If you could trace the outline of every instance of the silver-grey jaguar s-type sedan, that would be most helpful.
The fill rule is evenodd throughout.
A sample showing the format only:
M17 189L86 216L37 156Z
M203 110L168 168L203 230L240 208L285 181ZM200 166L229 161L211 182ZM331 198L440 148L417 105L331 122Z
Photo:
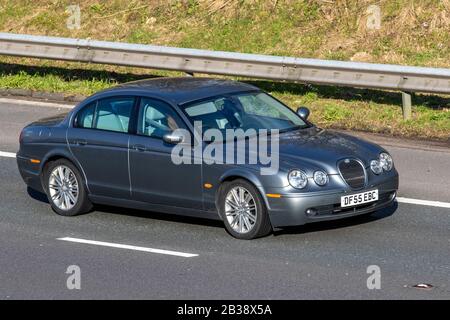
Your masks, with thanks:
M398 174L389 153L378 145L350 136L318 128L308 121L309 110L301 107L295 112L267 93L251 85L234 81L187 77L183 78L161 78L128 83L92 95L66 114L37 121L24 128L20 136L20 149L17 155L18 166L25 183L30 187L46 194L53 210L60 215L71 216L87 212L92 209L93 204L105 204L184 215L192 215L222 220L228 232L236 238L249 239L269 234L274 228L342 218L371 213L393 203L398 187Z

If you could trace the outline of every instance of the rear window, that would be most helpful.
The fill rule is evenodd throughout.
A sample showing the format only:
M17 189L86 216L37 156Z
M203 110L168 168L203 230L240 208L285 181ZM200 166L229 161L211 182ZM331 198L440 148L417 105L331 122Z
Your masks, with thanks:
M134 97L114 97L112 98L102 99L92 103L83 108L78 114L75 122L75 126L81 128L90 128L118 132L128 132L131 117L135 99Z

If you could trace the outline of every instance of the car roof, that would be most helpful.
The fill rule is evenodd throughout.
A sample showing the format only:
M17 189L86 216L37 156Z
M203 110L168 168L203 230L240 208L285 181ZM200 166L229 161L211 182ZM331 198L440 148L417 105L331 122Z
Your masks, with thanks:
M246 91L261 90L252 85L236 81L221 79L194 77L165 77L163 78L157 78L141 80L125 83L105 90L100 93L122 93L133 92L133 94L139 94L140 92L153 95L160 98L171 101L177 104L182 104L218 95Z

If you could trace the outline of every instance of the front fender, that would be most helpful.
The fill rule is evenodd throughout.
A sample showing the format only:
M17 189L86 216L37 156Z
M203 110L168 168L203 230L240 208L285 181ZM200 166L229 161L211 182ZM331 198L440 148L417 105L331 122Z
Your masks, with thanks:
M232 179L244 179L250 182L258 189L267 208L270 207L266 196L265 188L260 178L259 171L254 172L247 169L249 168L244 169L240 168L231 168L222 174L219 180L220 180L221 184L225 181ZM217 202L220 188L216 194L216 206Z

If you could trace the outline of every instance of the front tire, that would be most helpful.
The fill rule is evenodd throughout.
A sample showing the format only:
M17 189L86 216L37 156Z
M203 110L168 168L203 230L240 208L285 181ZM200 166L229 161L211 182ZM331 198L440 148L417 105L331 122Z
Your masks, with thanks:
M64 216L74 216L88 212L92 209L92 204L88 198L87 192L83 180L79 171L71 162L65 159L59 159L48 164L45 169L44 178L45 190L50 204L53 210L58 214Z
M233 237L247 240L265 236L272 232L272 228L265 204L258 190L252 184L245 180L240 179L225 183L222 187L219 196L220 214L227 230Z

